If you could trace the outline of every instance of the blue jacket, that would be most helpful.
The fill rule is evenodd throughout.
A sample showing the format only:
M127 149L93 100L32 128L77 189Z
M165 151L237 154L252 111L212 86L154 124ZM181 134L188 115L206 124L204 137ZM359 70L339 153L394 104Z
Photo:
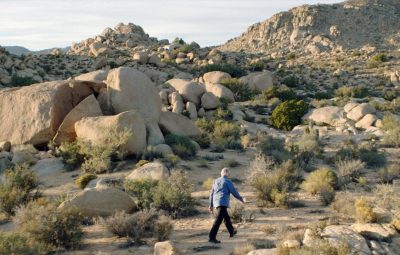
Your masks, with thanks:
M220 177L214 181L209 200L210 200L210 208L222 206L230 207L230 194L231 194L237 199L243 202L243 199L235 188L232 182L226 177Z

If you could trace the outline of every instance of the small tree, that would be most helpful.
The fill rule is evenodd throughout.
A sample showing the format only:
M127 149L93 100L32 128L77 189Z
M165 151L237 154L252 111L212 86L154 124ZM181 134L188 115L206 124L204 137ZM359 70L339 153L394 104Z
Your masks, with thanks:
M302 100L290 100L282 103L277 107L276 107L272 113L271 122L272 125L279 129L290 131L297 125L301 124L301 118L305 115L308 110L308 105Z

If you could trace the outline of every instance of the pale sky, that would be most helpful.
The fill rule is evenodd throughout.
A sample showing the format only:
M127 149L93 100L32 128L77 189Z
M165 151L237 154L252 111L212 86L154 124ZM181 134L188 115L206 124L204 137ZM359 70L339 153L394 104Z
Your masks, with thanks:
M158 38L171 40L176 37L182 37L186 42L196 41L202 46L217 45L241 34L252 24L265 20L274 14L303 4L330 3L342 2L342 0L108 0L0 0L0 45L7 46L19 45L34 50L56 47L64 47L101 33L105 27L113 27L120 22L126 23L131 22L141 26L150 35Z

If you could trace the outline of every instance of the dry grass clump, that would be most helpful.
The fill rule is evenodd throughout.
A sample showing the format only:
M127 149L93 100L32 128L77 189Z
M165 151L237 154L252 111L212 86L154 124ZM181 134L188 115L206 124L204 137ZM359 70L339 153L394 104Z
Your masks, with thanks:
M214 182L214 179L213 178L209 178L207 179L203 182L202 187L207 190L211 190Z
M297 170L291 161L287 161L279 165L275 165L271 159L267 158L261 154L258 154L252 162L251 162L247 176L247 181L256 191L256 195L259 201L260 202L266 205L278 206L286 206L288 201L289 191L296 188L299 177Z
M247 243L245 245L241 245L234 248L234 250L229 254L232 255L246 255L250 252L256 249L256 247L254 245Z
M348 217L349 218L354 218L355 212L355 205L354 207L355 202L355 198L349 193L344 193L339 196L337 196L331 205L332 209L344 216Z
M33 200L37 198L39 194L38 189L39 185L39 181L36 173L30 170L28 165L16 165L15 167L4 172L4 178L0 182L0 211L4 213L9 216L14 215L15 211L18 206L24 205Z
M19 232L26 236L29 242L38 245L42 252L50 252L61 248L64 249L74 249L79 247L83 233L81 223L83 219L79 211L72 209L59 209L52 204L32 202L18 209L13 219Z
M18 233L7 233L0 232L0 254L8 255L9 254L13 254L17 255L19 254L30 255L34 255L39 254L39 248L32 244L29 244L27 238L22 235Z
M376 222L377 218L377 217L376 213L373 212L373 208L372 206L368 200L364 198L360 198L355 201L355 214L357 222L362 223L369 223Z
M301 188L305 191L313 195L318 194L322 193L320 192L333 191L337 186L337 182L338 182L337 178L336 173L331 170L327 168L322 168L313 172L308 175L303 183L302 182Z
M365 165L361 160L357 159L351 159L349 160L340 160L336 162L336 166L339 177L339 181L341 185L344 185L354 180L358 177L360 172L365 166Z
M112 216L100 220L101 224L105 226L109 232L119 237L125 237L137 244L141 244L144 238L155 238L159 241L163 241L168 239L172 231L173 227L170 219L153 209L148 210L144 210L130 215L123 212L117 212Z
M75 180L75 184L81 189L85 189L85 188L90 181L96 179L97 177L97 175L89 173L86 173L80 176Z

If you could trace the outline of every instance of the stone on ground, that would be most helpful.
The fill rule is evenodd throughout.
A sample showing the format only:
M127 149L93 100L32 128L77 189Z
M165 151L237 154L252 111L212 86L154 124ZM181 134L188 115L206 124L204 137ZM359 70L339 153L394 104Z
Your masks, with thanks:
M126 177L129 180L143 180L147 179L158 180L162 180L168 177L169 173L168 169L160 162L152 162L144 165L136 169Z
M161 128L165 133L169 134L169 133L177 135L187 136L191 137L198 136L202 133L201 132L198 128L193 121L184 116L183 115L171 112L162 112L159 124Z

